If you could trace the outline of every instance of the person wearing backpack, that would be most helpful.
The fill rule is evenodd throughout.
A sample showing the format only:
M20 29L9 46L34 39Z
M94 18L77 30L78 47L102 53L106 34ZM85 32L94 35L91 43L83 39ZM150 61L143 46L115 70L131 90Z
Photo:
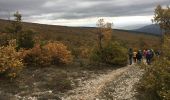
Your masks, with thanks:
M159 51L158 49L155 53L155 55L159 58L161 53L160 49Z
M143 51L143 61L146 65L146 56L147 50L145 48Z
M136 58L137 52L135 50L133 53L133 60L135 64L136 62Z
M151 54L151 59L155 57L154 56L155 54L153 49L150 50Z
M129 64L132 65L133 55L133 51L131 47L129 50L129 55L128 53L129 57Z
M141 50L139 50L136 55L137 60L138 64L140 64L142 60L142 55L143 55Z
M146 61L149 66L151 62L152 55L150 50L147 50L146 57Z
M143 53L143 57L146 58L147 49L146 51L144 48Z

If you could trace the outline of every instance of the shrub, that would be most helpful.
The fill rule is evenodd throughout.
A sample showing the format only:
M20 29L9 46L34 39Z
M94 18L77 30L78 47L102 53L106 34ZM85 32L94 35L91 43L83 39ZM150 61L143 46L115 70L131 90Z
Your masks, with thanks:
M27 66L42 67L45 67L50 65L51 63L51 58L49 54L48 56L48 52L45 52L41 47L39 44L37 44L31 49L22 51L24 52L23 56L24 62Z
M0 38L0 46L7 46L9 41L13 38L12 37L11 34L3 33L1 33Z
M80 52L79 48L75 47L70 47L72 55L74 55L75 58L79 58L80 56Z
M39 66L44 67L49 66L53 64L57 65L60 64L67 64L71 62L72 60L72 56L70 52L71 51L68 51L66 46L59 42L49 42L43 46L40 46L40 44L35 45L32 49L28 50L25 50L23 55L26 55L22 58L24 58L24 62L25 62L27 66L37 66L37 67Z
M47 43L44 47L43 45L43 49L47 52L47 54L51 56L52 62L52 64L67 64L71 62L72 60L72 56L70 51L66 49L68 48L63 44L59 42L51 42Z
M4 46L0 47L0 71L1 75L4 75L11 78L17 77L15 76L20 72L23 67L23 65L22 60L20 56L20 52L17 52L15 48L16 48L16 42L15 40L11 40L9 43L9 45L5 47Z
M89 58L91 50L90 47L84 46L85 47L81 46L83 47L79 47L76 53L77 53L77 54L80 58L87 59Z
M170 61L169 61L165 59L160 59L156 61L153 65L149 66L145 66L146 71L143 77L140 81L140 83L138 87L139 93L145 95L142 97L147 97L142 99L144 99L155 100L155 99L158 100L162 99L163 100L169 100L170 96L170 71L169 67L170 65Z
M168 37L164 37L164 44L162 45L163 49L163 53L165 57L169 60L170 60L170 46L169 48L170 40L170 36Z
M17 38L18 49L21 48L30 49L28 48L33 48L34 44L33 37L35 33L33 31L29 30L28 31L24 31L19 34Z
M114 43L110 43L110 44L103 47L102 50L101 50L97 48L97 49L95 48L92 53L91 58L92 61L100 62L108 64L119 65L121 65L122 66L127 64L127 50L118 43L116 42Z

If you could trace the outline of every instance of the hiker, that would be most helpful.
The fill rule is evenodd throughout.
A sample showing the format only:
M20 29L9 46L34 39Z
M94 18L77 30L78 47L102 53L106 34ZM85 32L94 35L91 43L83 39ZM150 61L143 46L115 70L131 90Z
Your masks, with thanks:
M150 50L151 54L151 60L154 56L154 50L152 49Z
M132 65L133 55L133 51L131 47L129 50L129 64Z
M155 53L155 55L159 58L161 53L160 50L157 50Z
M146 61L149 66L151 62L152 55L150 50L147 50L146 57Z
M139 50L136 55L137 60L138 64L140 64L142 60L142 52L143 51Z
M143 51L143 62L146 63L146 58L147 50L145 48Z
M133 54L133 60L135 64L136 62L136 56L137 52L134 51Z
M146 55L147 51L145 50L143 50L143 57L146 58Z

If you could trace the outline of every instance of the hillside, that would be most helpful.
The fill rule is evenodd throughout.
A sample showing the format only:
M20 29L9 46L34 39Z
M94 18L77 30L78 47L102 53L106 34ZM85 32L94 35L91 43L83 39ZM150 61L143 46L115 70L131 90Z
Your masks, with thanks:
M133 30L139 32L144 32L150 34L161 35L162 32L161 31L160 27L158 25L152 24L153 25L149 25Z
M63 41L71 46L81 47L82 46L88 46L90 47L94 45L96 37L96 28L88 27L70 27L64 26L48 25L33 23L25 23L24 21L23 25L24 29L31 29L33 30L43 37L47 40L54 40ZM121 41L128 47L139 47L141 42L142 41L146 43L151 47L151 46L154 47L157 45L159 41L159 37L157 36L147 34L139 32L135 32L122 30L118 30L114 29L113 32L113 34L114 40ZM4 20L0 20L0 30L1 32L5 32L5 27L9 25L11 23L8 21Z

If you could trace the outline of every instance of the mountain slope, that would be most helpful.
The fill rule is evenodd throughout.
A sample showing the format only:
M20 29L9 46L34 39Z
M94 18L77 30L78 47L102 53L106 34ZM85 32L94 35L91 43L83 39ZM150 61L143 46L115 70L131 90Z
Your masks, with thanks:
M162 33L160 28L159 25L153 24L152 25L148 25L141 28L135 29L134 31L148 33L157 35L161 35L161 33Z

